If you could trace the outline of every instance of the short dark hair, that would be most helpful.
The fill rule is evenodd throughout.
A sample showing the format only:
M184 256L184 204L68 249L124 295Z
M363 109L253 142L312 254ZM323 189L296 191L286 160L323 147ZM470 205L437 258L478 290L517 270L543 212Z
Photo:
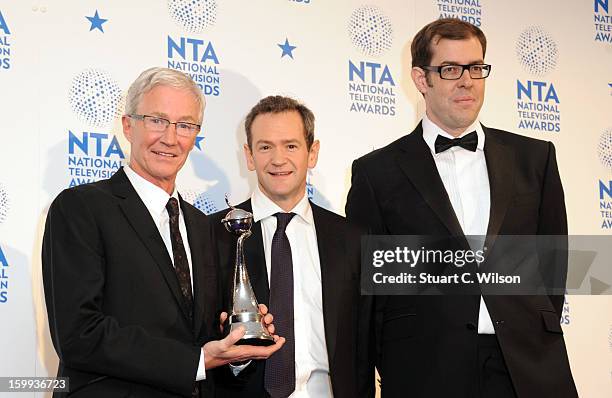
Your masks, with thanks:
M437 44L441 39L460 40L468 39L475 37L479 40L482 47L484 57L486 50L486 38L481 29L467 22L462 21L456 18L442 18L425 25L415 36L411 45L412 67L426 66L430 64L432 56L432 44Z
M269 96L262 99L250 110L245 120L245 127L248 147L252 149L252 133L251 128L254 121L257 116L263 114L274 113L272 114L294 111L300 113L304 128L304 134L308 151L314 142L314 134L315 118L313 112L303 104L292 98L283 96L275 95L277 96Z

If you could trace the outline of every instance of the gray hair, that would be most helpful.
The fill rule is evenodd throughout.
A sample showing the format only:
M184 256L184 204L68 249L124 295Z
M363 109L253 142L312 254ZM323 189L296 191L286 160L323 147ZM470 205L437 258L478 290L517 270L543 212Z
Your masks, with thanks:
M135 114L144 94L157 86L168 86L191 91L199 105L200 111L198 119L198 123L202 123L204 109L206 104L205 99L199 86L185 73L172 69L160 67L154 67L143 71L131 85L127 93L125 114Z

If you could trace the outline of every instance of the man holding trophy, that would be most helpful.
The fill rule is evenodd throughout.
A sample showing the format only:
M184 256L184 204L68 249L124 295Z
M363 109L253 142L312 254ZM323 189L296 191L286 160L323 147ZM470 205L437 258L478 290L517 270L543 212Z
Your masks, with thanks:
M222 340L216 340L219 334L217 296L218 281L213 256L209 218L181 198L176 189L175 179L193 147L202 122L205 101L201 91L190 77L181 72L165 68L152 68L143 72L130 87L122 120L123 132L131 147L129 166L120 169L109 179L64 190L54 201L47 216L42 252L43 281L51 335L59 360L58 377L68 377L70 392L54 396L89 397L207 397L215 395L210 369L232 362L255 358L266 358L283 346L284 339L274 336L275 343L266 347L236 344L247 331L240 327ZM266 331L274 333L270 316L266 315Z
M306 194L306 178L308 169L316 166L320 144L314 137L314 115L308 108L293 99L280 96L270 96L263 99L251 109L245 120L247 142L244 146L248 169L256 172L258 183L250 199L236 206L228 214L226 210L211 216L218 252L219 276L223 286L221 299L224 309L233 309L231 324L257 319L256 314L247 314L241 309L248 301L253 309L257 302L268 305L274 317L276 332L287 339L285 345L267 360L255 360L218 369L216 374L217 392L222 397L355 397L373 393L373 367L367 355L367 349L357 351L360 331L369 330L358 325L368 325L369 319L361 317L359 283L361 230L349 224L345 219L310 202ZM226 228L240 237L238 246L235 237L227 232Z

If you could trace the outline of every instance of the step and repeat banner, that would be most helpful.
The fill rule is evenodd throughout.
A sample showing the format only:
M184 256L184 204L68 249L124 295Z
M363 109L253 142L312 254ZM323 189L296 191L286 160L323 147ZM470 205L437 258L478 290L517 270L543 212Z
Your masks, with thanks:
M351 161L410 132L424 112L424 103L410 80L410 45L412 37L425 24L439 17L457 17L481 27L488 38L486 61L493 65L480 121L487 125L550 141L556 145L560 172L564 185L571 235L612 235L612 0L558 0L505 2L490 0L145 0L20 1L0 0L0 329L0 376L44 376L56 373L57 359L50 341L41 279L40 246L48 206L61 189L106 178L129 161L130 149L122 133L120 121L128 86L142 70L152 66L164 66L187 72L199 84L207 98L203 129L178 180L180 193L206 214L224 208L224 194L229 193L234 203L249 197L256 177L247 171L241 148L245 138L242 119L259 98L272 94L291 95L308 105L316 115L316 134L321 143L319 165L308 174L308 195L317 203L342 215L349 186ZM597 287L603 295L567 297L562 320L574 377L582 397L612 397L612 298L607 285Z

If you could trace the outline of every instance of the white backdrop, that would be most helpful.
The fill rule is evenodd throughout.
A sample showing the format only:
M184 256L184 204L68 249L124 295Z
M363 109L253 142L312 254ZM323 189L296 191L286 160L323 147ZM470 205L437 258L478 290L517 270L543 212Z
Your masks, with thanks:
M143 69L153 66L172 66L192 69L208 94L203 133L179 177L180 190L205 213L223 208L223 194L229 192L236 203L248 197L255 180L246 170L241 148L244 139L243 118L252 105L268 94L287 94L302 100L315 112L321 148L319 164L309 176L309 194L318 203L342 215L350 180L350 161L411 131L423 112L423 104L410 79L410 40L421 26L441 16L456 16L481 26L488 38L487 62L493 65L481 118L484 124L555 142L564 186L571 234L612 234L612 7L607 0L558 0L505 2L489 0L233 0L145 0L20 1L0 0L0 254L0 376L53 375L58 362L50 342L40 278L40 245L46 210L53 199L65 187L107 176L129 159L129 149L121 132L119 120L127 87ZM612 299L608 296L568 296L562 321L573 371L581 397L612 397ZM532 124L544 118L553 124Z

